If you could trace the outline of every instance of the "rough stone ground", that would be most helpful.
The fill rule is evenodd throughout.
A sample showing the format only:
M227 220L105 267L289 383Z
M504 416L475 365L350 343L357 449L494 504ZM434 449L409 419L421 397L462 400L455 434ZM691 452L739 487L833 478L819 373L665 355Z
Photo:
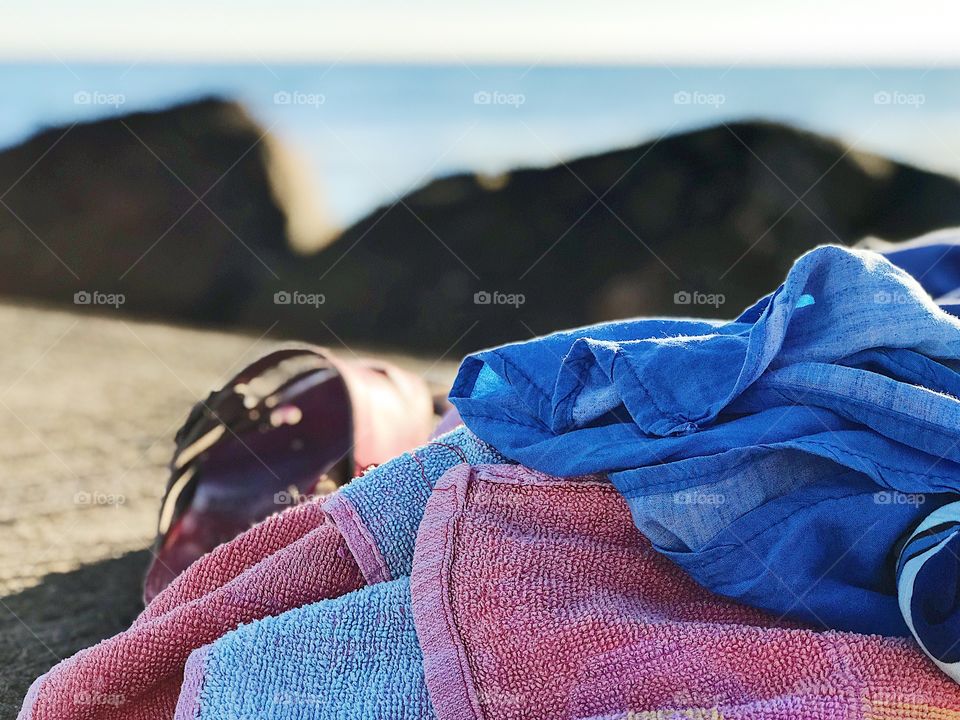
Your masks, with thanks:
M141 609L140 584L147 564L174 434L191 406L247 363L279 343L258 337L175 327L119 318L0 304L0 518L0 718L14 718L30 682L56 662L126 627ZM439 387L451 381L457 359L430 360L390 357L400 365L419 372Z

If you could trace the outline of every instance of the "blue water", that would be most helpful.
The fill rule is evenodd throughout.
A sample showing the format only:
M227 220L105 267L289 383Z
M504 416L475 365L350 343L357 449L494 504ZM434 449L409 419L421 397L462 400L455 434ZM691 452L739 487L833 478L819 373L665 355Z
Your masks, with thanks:
M435 176L465 169L493 173L519 165L545 165L582 154L649 140L663 134L743 117L780 120L840 137L858 147L960 175L960 69L786 68L484 66L216 64L69 64L0 64L0 147L17 142L42 127L156 107L212 92L241 100L302 158L332 218L347 224L375 206Z

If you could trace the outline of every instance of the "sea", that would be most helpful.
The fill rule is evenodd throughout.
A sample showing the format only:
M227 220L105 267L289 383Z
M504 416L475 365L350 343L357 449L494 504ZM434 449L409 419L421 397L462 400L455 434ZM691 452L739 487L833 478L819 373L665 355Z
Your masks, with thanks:
M12 145L46 127L159 108L210 94L239 101L298 156L331 221L341 226L433 178L463 171L495 174L521 166L544 166L718 123L744 119L776 120L833 136L857 148L960 176L960 68L853 67L633 66L482 65L347 64L334 61L305 64L89 63L60 60L40 64L0 63L0 148Z

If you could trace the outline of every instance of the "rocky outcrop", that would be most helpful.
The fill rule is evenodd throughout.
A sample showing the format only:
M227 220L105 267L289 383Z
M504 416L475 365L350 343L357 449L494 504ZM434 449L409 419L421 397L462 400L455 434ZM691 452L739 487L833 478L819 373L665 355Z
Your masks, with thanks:
M167 110L47 131L0 156L0 228L0 292L69 304L78 290L125 294L124 311L182 321L230 324L318 342L387 346L454 356L479 347L590 322L642 314L730 317L778 284L797 255L821 243L853 243L868 235L897 240L960 222L960 181L850 149L839 142L781 125L753 122L717 126L550 167L522 169L494 178L463 174L439 179L371 213L310 256L297 253L320 242L329 229L317 219L316 200L268 135L235 104L207 99Z
M778 284L797 255L821 243L852 243L869 234L899 240L960 222L960 181L852 150L838 142L781 125L749 122L714 127L542 169L524 169L493 179L464 174L437 180L354 224L310 262L312 285L326 295L321 317L342 337L442 352L467 333L458 350L529 337L558 328L641 314L731 317ZM316 313L292 311L280 323L289 333L308 328Z
M214 98L160 110L43 131L20 145L0 154L0 293L71 304L75 293L101 293L105 300L122 294L124 311L162 317L197 321L234 322L248 294L291 259L291 248L304 233L317 236L325 232L316 194L288 182L293 173L288 156L239 105Z

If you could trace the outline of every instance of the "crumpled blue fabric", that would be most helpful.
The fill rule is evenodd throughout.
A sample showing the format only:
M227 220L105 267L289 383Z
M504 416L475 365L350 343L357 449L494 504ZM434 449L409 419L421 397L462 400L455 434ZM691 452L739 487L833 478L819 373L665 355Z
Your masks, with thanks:
M688 319L625 320L576 329L480 352L464 359L450 396L468 428L509 458L536 469L565 476L605 471L629 502L636 526L663 552L707 588L745 603L828 628L892 635L910 634L898 605L895 573L899 546L925 516L958 497L960 475L960 321L939 307L920 283L925 281L938 296L960 287L959 246L938 241L901 248L893 263L875 252L830 246L816 248L798 259L781 286L730 322Z
M958 300L957 293L960 288L960 243L960 229L951 228L932 232L913 240L901 242L891 242L875 240L864 241L857 247L877 251L895 265L905 270L917 280L928 294L932 296L941 306L957 304Z

